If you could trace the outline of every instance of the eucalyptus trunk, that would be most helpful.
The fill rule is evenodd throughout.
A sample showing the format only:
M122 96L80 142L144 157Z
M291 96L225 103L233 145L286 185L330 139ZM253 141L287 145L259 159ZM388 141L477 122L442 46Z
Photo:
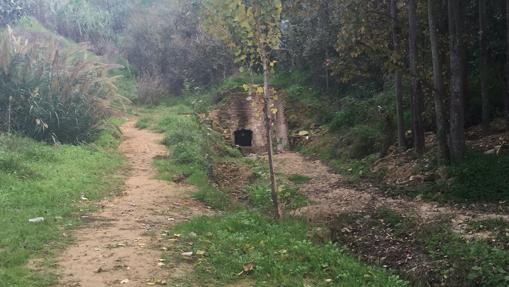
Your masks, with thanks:
M412 127L415 151L420 156L424 154L425 146L424 130L422 116L424 105L422 92L420 88L420 81L418 73L417 60L417 55L418 51L417 46L417 39L419 28L418 29L417 8L417 0L408 0L409 36L409 65L411 77L412 118Z
M433 90L435 111L437 132L437 136L440 158L448 162L450 158L447 136L447 117L445 103L445 88L443 76L443 65L439 45L438 34L435 15L433 5L433 0L428 0L428 19L430 35L433 69L433 74L434 92Z

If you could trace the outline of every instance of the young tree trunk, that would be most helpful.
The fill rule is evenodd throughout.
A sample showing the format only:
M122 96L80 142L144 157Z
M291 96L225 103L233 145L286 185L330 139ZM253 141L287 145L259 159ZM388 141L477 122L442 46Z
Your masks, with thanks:
M445 88L442 70L442 64L439 47L438 35L435 16L433 6L433 0L428 0L428 17L432 57L434 90L433 92L435 109L437 132L437 136L440 158L448 162L450 158L447 136L447 125L446 110L444 101L445 97Z
M465 76L463 36L463 14L462 7L464 3L460 0L450 0L448 8L449 22L450 61L451 86L450 105L450 138L451 158L455 161L459 161L463 158L465 150L464 118L465 84Z
M506 129L509 130L509 0L506 0L506 69L505 67L506 73L506 92L504 96L505 108Z
M415 150L419 156L424 154L425 145L424 130L422 118L422 112L424 108L424 104L422 96L422 92L420 89L420 80L418 75L417 60L417 37L419 29L418 30L417 11L417 0L409 0L408 3L409 37L409 62L411 77L412 116L412 124L414 143Z
M398 144L400 151L406 150L405 132L404 127L403 108L402 85L402 79L401 70L396 66L394 74L394 83L396 103L396 120L397 124ZM397 0L391 0L391 8L392 28L392 32L393 50L396 55L401 56L401 53L399 39L399 22L398 15Z
M481 96L482 118L481 126L484 134L488 134L490 127L489 128L490 115L489 107L488 90L488 70L487 72L488 64L487 39L486 34L487 23L486 14L486 8L487 0L479 0L479 34L480 64L480 76Z
M11 96L9 96L8 109L8 135L12 134L11 133L12 127L12 103L13 97Z
M267 55L262 55L263 68L264 80L264 114L266 131L267 147L269 167L269 171L271 184L271 194L274 207L274 215L275 219L280 219L282 216L282 210L279 202L277 188L276 178L274 169L273 156L272 124L272 121L270 105L269 73L269 68L268 59Z

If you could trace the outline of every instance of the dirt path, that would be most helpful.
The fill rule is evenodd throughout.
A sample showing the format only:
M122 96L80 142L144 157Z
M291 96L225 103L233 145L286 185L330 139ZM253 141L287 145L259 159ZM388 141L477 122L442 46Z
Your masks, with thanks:
M311 160L297 153L288 152L275 156L276 171L286 175L298 174L312 178L301 189L310 200L311 204L295 211L295 215L303 215L311 221L318 222L326 221L341 213L361 211L367 209L375 209L379 207L387 207L424 221L430 221L444 215L452 216L453 230L463 234L469 220L475 220L499 218L509 221L509 215L505 213L498 214L481 212L473 210L451 206L440 205L420 200L410 200L403 198L395 198L385 197L372 186L368 186L361 190L350 187L341 176L330 171L330 169L319 161ZM474 233L467 236L475 236Z
M120 196L101 203L102 209L88 218L89 222L85 227L76 232L76 242L65 251L58 260L60 280L59 286L99 287L104 286L147 286L159 284L177 270L170 270L161 260L163 246L165 241L164 234L171 225L208 212L206 208L189 198L190 188L155 179L156 174L153 165L153 158L157 156L165 156L167 152L165 147L159 143L163 136L147 130L139 130L134 127L134 122L130 121L121 128L124 136L120 149L126 156L130 170L125 182L124 192Z

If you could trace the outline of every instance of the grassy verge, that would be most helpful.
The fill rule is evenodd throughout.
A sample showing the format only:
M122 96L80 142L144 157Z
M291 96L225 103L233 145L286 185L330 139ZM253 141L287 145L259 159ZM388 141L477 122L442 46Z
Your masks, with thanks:
M398 277L380 268L366 265L344 253L341 248L329 242L325 236L301 220L289 220L281 222L275 222L264 214L270 206L270 195L265 177L267 171L259 161L246 162L237 151L225 145L223 137L198 122L187 105L180 104L150 109L144 113L138 125L161 131L166 135L164 143L169 149L171 158L161 158L156 163L163 178L173 180L182 179L198 187L197 198L212 206L226 211L219 216L197 218L176 227L171 233L178 233L182 235L178 248L168 255L167 261L180 260L180 252L193 251L197 257L193 257L196 271L190 281L195 280L201 286L209 284L219 286L247 279L257 286L406 286ZM228 161L233 164L249 164L253 170L254 178L242 192L247 200L237 202L232 195L219 189L208 180L217 161ZM289 182L288 187L281 190L283 200L289 204L299 205L298 195L292 194L291 184L296 185L304 183L309 179L296 175ZM284 194L289 194L290 200L285 200Z
M257 213L244 211L240 211L223 216L198 218L177 227L174 232L183 234L179 253L192 251L198 255L195 267L199 281L203 284L214 284L218 286L235 282L241 279L248 278L258 286L401 286L405 286L404 282L380 268L366 266L350 256L345 254L338 246L325 242L318 242L319 236L314 236L313 232L304 222L297 220L289 220L277 223L270 219ZM180 258L174 255L170 258Z
M83 199L96 200L112 194L120 183L119 179L111 177L112 172L122 167L123 158L114 151L119 142L118 133L114 127L115 121L110 121L96 143L85 146L51 146L28 139L15 136L0 135L0 287L25 286L48 286L56 281L54 275L36 273L27 268L27 263L30 258L44 258L44 263L49 265L56 249L71 240L65 233L80 224L79 214L89 211L93 206ZM29 223L29 219L41 217L45 220L38 223Z

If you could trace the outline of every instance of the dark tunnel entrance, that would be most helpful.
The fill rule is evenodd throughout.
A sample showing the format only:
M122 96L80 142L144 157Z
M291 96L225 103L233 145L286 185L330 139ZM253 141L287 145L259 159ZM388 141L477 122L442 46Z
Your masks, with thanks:
M234 135L235 139L235 145L242 147L250 147L252 146L253 132L250 130L243 129L235 131Z

